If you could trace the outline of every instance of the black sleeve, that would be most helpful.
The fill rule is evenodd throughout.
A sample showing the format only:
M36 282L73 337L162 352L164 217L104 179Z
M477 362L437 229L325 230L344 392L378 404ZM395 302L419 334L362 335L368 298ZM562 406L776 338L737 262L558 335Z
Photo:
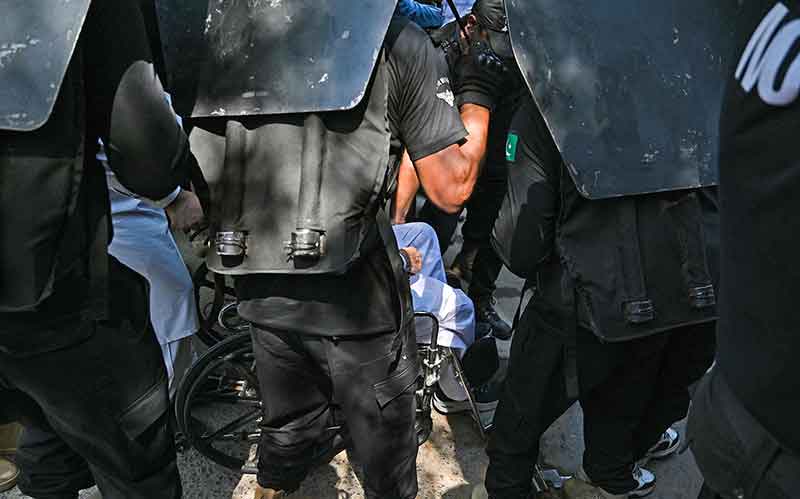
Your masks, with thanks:
M387 44L387 55L390 73L389 112L393 130L397 131L399 138L407 149L411 159L415 161L440 151L451 145L462 142L467 135L456 106L444 54L434 46L427 34L413 23L407 23L395 38Z
M508 189L494 228L492 243L511 270L519 275L529 277L533 275L536 266L546 260L553 253L557 219L559 211L560 181L563 166L560 156L533 101L528 98L526 102L513 117L506 144L506 160L509 166Z
M110 165L122 183L133 192L152 199L160 199L168 195L185 179L191 159L187 138L175 119L173 110L167 102L152 63L152 54L143 17L138 0L119 0L114 2L100 1L92 3L82 34L82 47L87 104L87 141L91 147L99 137L105 143Z

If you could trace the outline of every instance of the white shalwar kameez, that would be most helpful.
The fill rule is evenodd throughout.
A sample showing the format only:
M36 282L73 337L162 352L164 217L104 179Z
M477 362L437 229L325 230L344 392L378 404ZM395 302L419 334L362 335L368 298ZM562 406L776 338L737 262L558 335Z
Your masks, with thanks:
M474 341L475 325L474 305L464 292L448 285L437 236L433 228L427 224L414 222L393 226L399 248L414 247L422 254L422 271L410 277L411 290L414 311L431 313L439 319L438 345L454 348L461 356ZM463 400L467 397L456 379L450 365L443 369L439 385L448 397L455 400ZM418 337L417 342L422 343L430 343L430 337Z
M174 392L173 380L180 380L193 359L191 338L199 328L192 279L170 230L166 212L151 201L138 197L124 188L110 169L101 143L101 151L96 157L105 165L110 200L113 230L113 236L108 252L122 263L146 278L149 284L149 301L151 322L162 351L170 385L170 393ZM177 197L180 188L159 203L169 202Z

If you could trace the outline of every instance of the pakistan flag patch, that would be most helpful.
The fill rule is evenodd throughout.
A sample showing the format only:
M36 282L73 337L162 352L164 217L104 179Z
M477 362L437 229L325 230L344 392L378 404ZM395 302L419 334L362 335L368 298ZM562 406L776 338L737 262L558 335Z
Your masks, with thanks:
M519 139L518 135L514 133L509 133L507 138L506 149L506 161L513 162L516 160L517 147Z

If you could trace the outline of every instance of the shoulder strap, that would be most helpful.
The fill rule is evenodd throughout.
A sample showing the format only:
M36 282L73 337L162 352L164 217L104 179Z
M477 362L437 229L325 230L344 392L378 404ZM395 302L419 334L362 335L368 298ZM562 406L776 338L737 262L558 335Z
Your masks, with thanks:
M404 270L404 266L398 250L398 244L391 226L386 204L384 203L378 210L376 214L376 224L389 261L392 268L398 300L400 328L394 345L397 349L401 347L406 335L410 334L412 339L416 336L413 327L413 307L408 276Z

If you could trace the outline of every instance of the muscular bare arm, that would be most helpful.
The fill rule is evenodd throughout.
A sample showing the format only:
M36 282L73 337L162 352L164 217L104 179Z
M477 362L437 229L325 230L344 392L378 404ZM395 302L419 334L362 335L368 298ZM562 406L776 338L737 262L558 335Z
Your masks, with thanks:
M400 164L398 174L397 187L394 196L392 219L393 224L401 224L406 222L406 217L414 201L420 186L419 180L416 171L407 151L405 151Z
M461 117L468 134L467 141L462 145L453 145L438 152L415 161L414 166L420 182L431 202L447 213L458 213L470 197L479 174L486 151L490 112L487 108L474 104L465 104L460 109Z

